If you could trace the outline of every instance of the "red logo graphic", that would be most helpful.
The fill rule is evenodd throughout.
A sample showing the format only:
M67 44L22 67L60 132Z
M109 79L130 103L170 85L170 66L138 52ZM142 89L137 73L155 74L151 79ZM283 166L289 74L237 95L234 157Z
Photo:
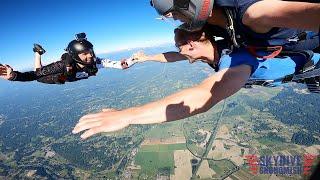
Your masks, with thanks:
M306 154L302 157L304 157L303 172L304 175L310 175L312 166L314 161L316 157L315 155L307 154Z
M278 174L285 175L302 174L307 176L311 174L312 170L313 164L317 158L317 155L311 154L296 155L292 156L282 155L267 155L259 156L252 154L251 155L247 155L245 156L247 164L248 164L250 172L255 175L260 174Z
M206 20L208 14L207 13L210 7L210 0L204 0L203 5L198 17L198 20Z
M256 155L246 155L245 157L248 163L249 167L249 170L253 173L251 174L255 174L255 176L258 172L258 159Z

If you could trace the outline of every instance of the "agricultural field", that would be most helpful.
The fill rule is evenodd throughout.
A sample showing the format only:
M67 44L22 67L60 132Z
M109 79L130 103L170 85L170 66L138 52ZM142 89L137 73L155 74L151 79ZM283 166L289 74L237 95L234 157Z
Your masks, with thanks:
M135 164L141 166L141 172L150 176L147 177L153 177L159 173L167 173L168 175L173 174L175 162L174 161L174 151L178 150L182 150L186 149L186 148L185 144L161 144L157 145L145 145L141 146L138 153L135 158Z

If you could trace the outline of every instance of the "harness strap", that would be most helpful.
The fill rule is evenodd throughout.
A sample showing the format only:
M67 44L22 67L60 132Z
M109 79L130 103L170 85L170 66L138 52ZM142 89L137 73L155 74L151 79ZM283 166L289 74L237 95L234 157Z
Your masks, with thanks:
M313 55L314 55L313 51L308 50L304 50L302 51L283 51L279 54L280 56L301 55L305 57L306 61L305 65L304 66L300 71L298 74L294 74L288 75L283 78L278 79L274 80L258 80L252 79L254 80L248 80L248 81L245 86L247 87L251 87L251 85L269 86L273 86L272 85L271 83L276 82L280 82L285 83L289 82L306 83L310 91L313 92L312 87L314 90L314 87L318 88L317 91L320 91L320 83L319 85L320 79L319 81L320 73L320 60L316 65L312 59Z
M227 17L227 23L228 21L226 28L229 35L230 40L232 43L232 45L230 49L233 50L233 48L245 47L249 52L251 54L256 57L265 59L269 58L273 58L281 53L283 46L299 44L299 42L304 41L311 39L317 38L318 37L320 41L319 31L319 33L317 33L310 31L304 31L287 38L282 39L278 39L266 40L267 42L266 46L262 45L255 47L252 43L251 45L249 40L247 43L247 40L243 34L239 34L236 29L235 25L234 20L236 17L235 13L233 9L225 8L224 9L225 13ZM268 55L264 56L259 55L256 50L266 50L273 53ZM316 49L320 52L319 48Z
M263 47L247 46L246 48L250 54L251 54L256 57L264 59L273 58L277 56L281 53L282 49L283 49L282 46ZM257 51L262 51L260 50L267 52L272 52L268 55L263 56L258 54Z
M228 23L226 28L231 40L233 45L235 48L239 48L240 46L240 45L237 41L237 37L236 33L233 19L235 16L232 10L231 10L227 8L225 8L225 12L227 16Z

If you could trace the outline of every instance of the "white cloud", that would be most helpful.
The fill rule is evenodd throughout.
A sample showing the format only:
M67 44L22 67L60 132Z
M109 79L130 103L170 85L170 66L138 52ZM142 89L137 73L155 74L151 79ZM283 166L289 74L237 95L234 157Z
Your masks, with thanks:
M95 48L96 54L102 54L107 53L120 51L125 50L130 50L136 48L143 48L160 46L166 44L170 43L174 43L173 38L170 38L166 39L152 40L148 40L137 42L135 42L128 44L129 43L116 45L114 43L113 46L107 48ZM106 49L108 49L109 50L104 50ZM102 50L100 49L104 49Z

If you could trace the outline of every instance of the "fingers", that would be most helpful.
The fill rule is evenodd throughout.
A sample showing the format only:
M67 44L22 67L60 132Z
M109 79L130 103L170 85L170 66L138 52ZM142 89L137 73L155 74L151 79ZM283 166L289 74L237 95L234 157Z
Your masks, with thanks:
M0 70L0 76L6 76L7 75L6 71L4 71Z
M5 69L9 69L7 68L12 69L12 67L6 64L0 64L0 68Z
M0 70L6 70L8 68L6 66L1 64L0 66Z
M97 114L89 114L84 116L79 119L79 123L82 122L87 121L94 120L100 116L100 113L95 113Z
M102 112L113 112L118 110L111 108L104 108L106 109L102 109Z
M4 66L0 66L0 73L2 74L6 74L7 72L7 68Z
M93 122L88 122L82 123L78 123L73 130L72 133L75 134L85 130L90 129L101 126L102 124L102 122L100 121L95 121Z
M103 118L101 118L102 116L101 117L93 119L83 119L86 121L79 122L75 127L72 132L74 134L76 134L82 131L86 131L80 136L82 139L86 139L91 136L102 132L109 132L117 130L118 128L111 125L108 125L104 124L103 126Z
M97 118L101 116L101 113L96 113L94 114L89 114L84 116L79 119L79 123L86 122L98 121L97 120ZM101 110L103 111L101 112L114 112L118 110L111 108L106 108Z
M10 76L13 70L11 67L11 66L5 64L4 66L5 66L7 71L7 75Z
M128 67L128 65L126 61L125 60L121 60L121 65L123 69L127 69Z
M97 114L92 114L86 115L80 118L79 122L77 123L72 132L74 134L76 134L84 130L92 128L97 126L101 126L102 122L101 124L102 120L101 121L102 114L100 113L95 113ZM116 110L114 109L104 109L101 111L106 112L111 112Z
M138 60L142 57L140 56L144 56L144 52L142 51L138 51L138 52L133 54L133 56L132 56L134 60Z
M130 124L124 123L118 122L120 123L111 124L113 123L106 125L106 124L104 125L96 126L89 129L85 129L87 130L80 136L82 139L86 139L91 136L99 133L106 132L112 132L120 130L120 129L124 128Z
M1 65L0 68L0 76L3 78L8 79L9 76L12 72L12 68L8 65Z
M116 114L118 110L114 109L104 109L99 113L86 115L80 118L79 122L76 125L72 131L73 134L76 134L80 132L85 131L84 132L81 136L82 139L86 139L91 136L98 133L105 132L111 132L119 130L129 125L129 123L122 117L121 113Z
M10 66L6 64L4 66L9 69L12 69L11 66Z
M2 72L0 69L0 76L1 78L5 78L7 74L5 73L7 72Z
M87 139L87 138L99 133L103 131L100 130L102 129L98 127L94 128L93 128L84 132L80 137L84 140Z
M132 59L139 63L144 62L148 59L147 55L143 53L145 52L142 51L140 51L138 52L132 56L134 58Z
M102 125L102 121L101 119L97 117L98 118L90 118L80 119L82 120L78 122L75 126L72 131L73 134L76 134L84 130L85 130L95 127L100 126Z

